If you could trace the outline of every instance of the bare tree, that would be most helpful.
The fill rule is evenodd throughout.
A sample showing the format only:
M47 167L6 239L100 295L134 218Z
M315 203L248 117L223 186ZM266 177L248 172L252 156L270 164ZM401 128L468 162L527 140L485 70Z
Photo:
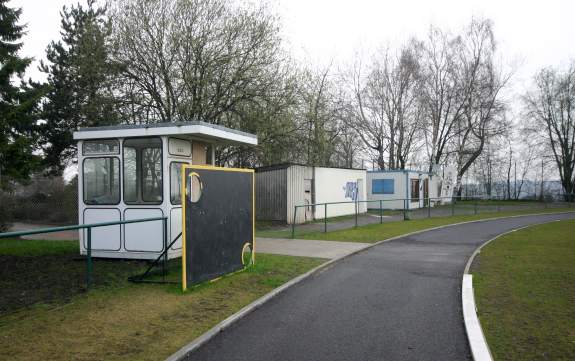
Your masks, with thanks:
M509 149L509 154L507 166L506 189L506 199L511 199L511 173L513 162L513 150L510 144Z
M158 0L139 1L133 0L117 0L114 4L112 15L115 44L115 60L122 65L123 83L133 91L129 93L131 102L145 109L148 116L144 121L167 121L201 119L217 123L225 122L225 115L235 112L241 103L256 100L260 97L266 97L271 88L276 89L277 79L267 74L281 71L280 60L280 41L275 18L263 7L255 8L234 6L223 0L162 1Z
M534 76L534 88L524 96L525 110L529 121L528 128L531 132L545 139L547 149L551 151L560 176L561 183L565 194L565 200L569 201L575 199L573 195L575 188L575 176L574 172L575 164L575 63L572 63L569 68L563 71L552 68L543 69Z
M388 48L374 56L365 74L360 63L353 68L351 79L351 99L349 109L353 126L366 147L376 153L377 164L380 169L404 169L416 146L417 135L421 128L422 113L420 105L419 88L418 84L420 79L417 49L414 41L394 55Z
M339 131L338 122L338 107L336 99L336 94L337 88L332 79L331 64L323 69L317 70L307 69L302 72L299 88L299 103L297 108L298 118L296 122L303 125L304 131L300 140L300 146L305 145L306 152L305 157L305 163L312 165L320 165L327 166L334 165L335 160L334 157L336 149Z
M507 85L512 73L504 74L502 69L495 63L494 56L496 48L491 21L473 19L458 43L458 77L462 80L463 104L462 116L457 122L457 133L455 153L457 169L456 191L459 196L461 192L461 180L469 168L482 153L488 139L505 134L509 128L505 115L505 103L501 98L501 91Z
M355 168L361 148L360 142L354 129L350 127L348 121L343 120L339 122L339 127L336 151L336 165L348 168Z
M435 27L431 27L426 40L419 44L422 50L421 65L423 75L421 85L422 102L425 108L425 123L424 132L430 173L435 166L446 162L453 139L457 133L457 125L461 119L464 107L463 96L464 96L462 80L458 75L457 70L458 64L456 54L458 38Z
M294 126L290 108L295 106L297 96L294 66L282 50L278 18L265 6L219 0L114 0L111 6L113 48L113 58L122 71L118 80L118 97L122 99L125 121L137 123L200 120L257 133L261 142L257 149L234 147L217 148L216 157L218 164L255 165L262 162L286 160L292 156L293 140L298 130Z
M515 162L515 184L514 188L515 192L515 200L520 199L524 184L527 178L528 173L532 170L532 166L534 162L535 158L535 149L537 148L531 146L527 146L527 149L523 152L523 159L520 160L520 175L519 182L517 182L517 159Z

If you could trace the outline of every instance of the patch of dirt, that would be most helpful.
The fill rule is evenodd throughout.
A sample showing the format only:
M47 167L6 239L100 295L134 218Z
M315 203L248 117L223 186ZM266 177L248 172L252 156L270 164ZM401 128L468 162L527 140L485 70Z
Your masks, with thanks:
M59 304L68 303L74 296L86 291L86 261L76 253L40 256L18 256L0 255L0 315L15 311L22 308L31 306L38 303ZM110 260L94 259L93 266L93 287L126 284L128 276L141 272L147 263L143 261L125 260Z

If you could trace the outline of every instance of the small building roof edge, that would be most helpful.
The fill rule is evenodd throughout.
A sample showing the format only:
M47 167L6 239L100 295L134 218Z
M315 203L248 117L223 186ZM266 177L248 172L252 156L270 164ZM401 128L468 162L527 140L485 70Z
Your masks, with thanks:
M135 135L128 135L129 137L142 135L135 134L143 131L153 133L149 135L180 135L182 128L189 127L203 127L217 132L229 133L230 137L222 137L235 142L257 145L257 135L226 127L201 121L190 121L186 122L181 121L177 122L167 122L147 124L126 124L81 128L73 133L75 140L107 138L124 137L128 133L132 133ZM172 128L179 130L171 133L165 128ZM202 131L190 133L191 136L195 134L202 135ZM217 138L218 136L211 134L205 134ZM237 136L233 138L231 135ZM233 139L239 137L241 139Z

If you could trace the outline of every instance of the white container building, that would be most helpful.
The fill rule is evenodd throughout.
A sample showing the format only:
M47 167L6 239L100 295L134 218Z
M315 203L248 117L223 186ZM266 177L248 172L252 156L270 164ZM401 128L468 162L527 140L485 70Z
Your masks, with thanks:
M74 132L74 139L78 141L78 170L79 224L85 224L160 217L168 216L168 244L182 231L181 189L181 164L214 164L214 146L222 144L257 145L257 137L252 134L202 122L177 122L145 125L127 125L86 128ZM92 228L92 256L112 258L155 259L164 251L162 221L147 222ZM181 237L167 253L170 258L179 257L181 253ZM80 253L86 255L86 230L80 232Z
M312 206L316 204L342 202L346 203L328 205L327 212L327 217L332 217L355 214L356 204L352 202L366 200L366 171L362 169L319 167L288 163L260 168L256 169L256 219L300 224L308 221L325 218L324 205ZM358 204L358 212L362 213L368 211L365 201ZM294 206L310 205L306 207L299 207L294 219Z
M382 207L385 209L417 209L426 206L429 198L432 206L438 203L449 203L448 199L439 199L441 192L441 177L432 173L414 170L406 169L404 170L381 170L367 171L367 199L370 201L368 207L371 209L377 209L381 206L378 201L382 200Z

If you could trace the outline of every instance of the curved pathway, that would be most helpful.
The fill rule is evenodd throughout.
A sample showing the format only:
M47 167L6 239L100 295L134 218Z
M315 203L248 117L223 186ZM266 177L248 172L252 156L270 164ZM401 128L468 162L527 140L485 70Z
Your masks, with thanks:
M383 243L345 259L289 289L233 325L188 356L188 360L463 360L471 358L463 322L460 293L462 276L467 260L479 245L501 233L527 225L561 219L574 219L575 213L519 217L464 224L433 230Z

